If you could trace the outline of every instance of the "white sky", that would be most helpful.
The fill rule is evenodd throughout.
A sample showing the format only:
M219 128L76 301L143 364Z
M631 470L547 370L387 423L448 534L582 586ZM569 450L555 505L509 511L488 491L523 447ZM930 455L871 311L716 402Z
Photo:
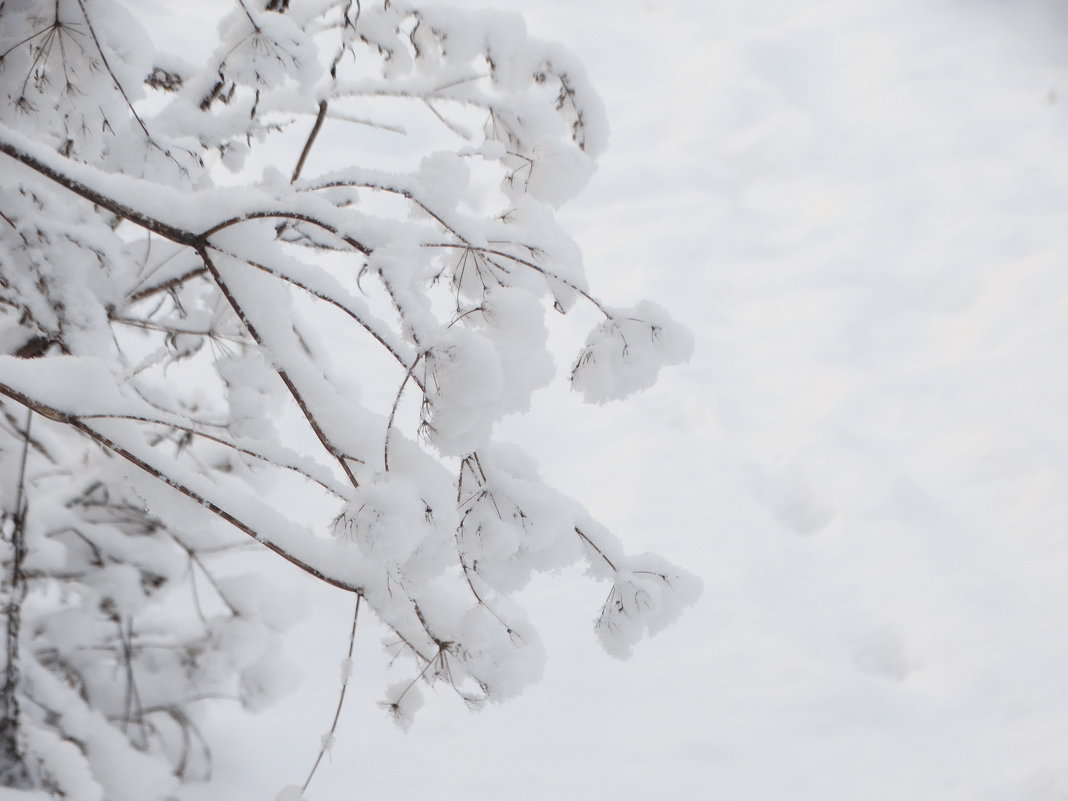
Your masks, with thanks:
M407 735L396 730L375 704L384 687L377 633L365 627L339 740L307 796L312 801L358 798L529 799L640 799L1065 801L1068 790L1068 423L1068 8L1051 0L897 0L727 3L702 0L543 0L513 3L540 36L562 40L583 57L607 104L614 138L594 183L564 214L584 248L591 281L611 303L649 297L674 311L697 335L695 361L629 404L589 409L562 392L546 391L531 416L507 432L534 451L551 482L585 503L634 550L654 549L704 577L705 594L679 623L620 664L598 650L590 628L606 589L575 576L549 577L528 593L550 656L545 678L516 701L472 715L446 694L432 696ZM291 657L303 661L305 689L250 722L224 721L217 760L234 760L233 777L187 798L266 799L303 778L332 713L349 601L323 591Z

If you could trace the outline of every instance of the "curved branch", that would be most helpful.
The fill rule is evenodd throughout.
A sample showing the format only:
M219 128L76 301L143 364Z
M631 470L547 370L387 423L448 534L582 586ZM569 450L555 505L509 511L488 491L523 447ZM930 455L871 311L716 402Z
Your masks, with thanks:
M403 197L418 207L434 219L447 230L463 242L468 241L457 232L453 226L448 223L429 207L415 196L409 189L394 187L379 183L355 181L334 180L297 188L301 191L317 191L334 188L364 188L398 195Z
M581 287L533 262L503 251L474 245L440 216L414 195L410 190L372 182L335 180L302 187L306 191L315 191L332 188L363 188L395 194L403 197L418 207L434 219L460 241L456 243L424 243L423 247L452 248L466 249L480 254L491 264L507 273L507 268L487 257L492 256L505 258L535 271L550 279L557 281L581 295L610 320L613 316L602 304Z
M427 351L423 351L418 354L407 371L396 393L387 422L386 430L383 449L383 455L384 471L389 472L389 451L390 439L394 424L395 416L405 387L409 379L413 378L413 373L416 367L427 353Z
M311 215L302 213L282 210L262 210L249 212L228 219L215 225L203 232L196 246L198 247L211 236L227 228L246 222L258 219L281 219L307 223L323 230L335 236L359 252L368 255L372 254L372 249L364 245L354 238L343 233L335 227Z

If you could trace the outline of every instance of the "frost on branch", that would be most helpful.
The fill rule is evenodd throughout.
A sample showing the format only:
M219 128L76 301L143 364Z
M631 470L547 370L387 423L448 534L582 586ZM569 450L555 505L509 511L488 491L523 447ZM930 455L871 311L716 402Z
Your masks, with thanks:
M586 282L577 245L556 225L555 210L584 187L607 137L602 110L579 65L564 50L528 37L519 18L395 2L240 0L226 7L212 54L202 65L156 50L134 16L140 6L109 0L8 0L0 6L0 495L4 623L0 684L0 785L73 798L158 799L175 795L180 782L210 778L212 766L202 710L223 702L258 710L291 686L294 672L274 655L300 604L288 584L264 581L256 561L263 552L356 597L391 632L385 645L398 674L382 705L407 726L428 683L449 687L472 708L513 696L541 674L542 645L512 595L537 574L585 560L591 576L611 588L594 628L608 651L619 656L670 621L696 595L696 580L655 556L631 557L575 503L545 484L522 450L496 441L494 428L505 415L529 410L532 393L554 380L546 317L579 309L599 319L573 369L570 382L585 399L600 403L650 386L662 366L685 361L693 344L661 308L643 302L625 311L600 301Z

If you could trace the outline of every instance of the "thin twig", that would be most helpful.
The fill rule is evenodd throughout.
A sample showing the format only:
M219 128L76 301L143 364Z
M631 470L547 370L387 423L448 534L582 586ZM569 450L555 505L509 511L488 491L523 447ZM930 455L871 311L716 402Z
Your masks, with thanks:
M138 125L151 142L152 138L150 132L134 106L111 66L93 27L90 17L83 0L77 0L78 4L92 40L104 66L112 80L115 87L122 96L128 108Z
M361 596L357 594L344 669L341 687L333 719L328 733L324 737L318 754L310 771L301 788L302 794L306 791L334 737L338 724L351 674L351 662L354 649L356 630L361 600Z
M316 119L303 148L291 178L290 184L298 180L306 160L315 141L319 134L326 116L328 105L326 100L322 100L319 104Z
M608 565L612 570L618 572L618 569L605 553L596 545L592 541L586 534L577 527L574 527L574 530L578 536L588 544Z

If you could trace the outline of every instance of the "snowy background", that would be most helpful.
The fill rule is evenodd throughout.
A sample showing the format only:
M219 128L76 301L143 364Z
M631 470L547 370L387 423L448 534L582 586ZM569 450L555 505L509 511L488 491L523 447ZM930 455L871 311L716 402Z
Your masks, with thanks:
M1068 7L1053 0L840 0L721 2L702 0L470 1L522 11L535 34L565 43L581 56L607 104L614 139L591 186L563 215L583 246L591 282L610 303L654 298L688 325L698 341L694 360L634 401L588 409L560 388L541 392L533 414L509 424L507 435L533 450L549 482L581 500L633 550L656 550L704 578L704 595L677 624L620 663L600 651L590 628L607 588L572 574L541 579L525 594L550 654L545 677L518 699L473 715L445 691L431 698L409 733L399 731L376 704L384 686L380 631L361 620L355 672L337 742L308 791L308 799L639 799L1063 801L1068 798L1068 136ZM302 689L257 716L215 720L217 783L183 798L272 801L283 786L302 783L332 714L351 610L344 595L310 586L310 621L293 639L290 657L305 674ZM563 320L557 331L563 370L579 344L583 325ZM202 17L167 28L192 49Z

